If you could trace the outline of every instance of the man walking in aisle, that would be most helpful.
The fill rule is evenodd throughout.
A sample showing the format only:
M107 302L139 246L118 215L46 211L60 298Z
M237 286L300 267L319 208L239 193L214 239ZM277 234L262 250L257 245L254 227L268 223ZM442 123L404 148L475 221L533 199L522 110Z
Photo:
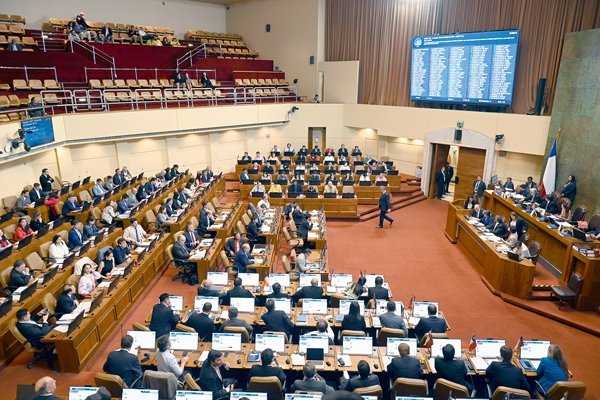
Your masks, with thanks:
M391 212L390 205L390 201L389 194L387 191L385 186L380 186L382 192L381 196L379 200L379 208L380 212L379 219L379 225L376 226L376 228L383 228L383 223L384 219L390 222L390 226L393 224L394 220L385 214Z

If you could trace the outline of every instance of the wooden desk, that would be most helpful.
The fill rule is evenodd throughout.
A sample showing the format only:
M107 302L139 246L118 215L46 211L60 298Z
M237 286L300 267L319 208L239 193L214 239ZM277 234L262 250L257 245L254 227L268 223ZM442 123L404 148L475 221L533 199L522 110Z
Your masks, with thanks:
M198 281L201 282L207 278L207 272L214 270L219 258L219 254L224 245L224 239L214 239L212 244L208 247L204 248L200 248L200 250L205 251L204 256L200 258L190 257L189 262L196 262L197 269Z
M299 197L297 198L270 198L270 202L271 206L284 206L294 200L298 205L299 203L304 210L319 210L324 209L328 218L358 218L358 202L356 198L322 198L324 197L312 198ZM255 204L261 199L255 198L250 198L249 201Z
M274 264L277 251L276 247L272 245L264 245L265 252L264 250L259 256L257 246L261 245L255 245L251 253L255 258L255 263L247 267L250 269L254 269L259 275L259 280L264 281L265 277L274 270ZM267 256L265 259L264 254L266 252L268 252ZM263 260L259 262L256 262L256 259Z
M215 219L215 224L222 225L218 227L213 226L209 227L209 231L216 232L216 237L225 240L233 235L236 227L236 223L240 220L245 208L239 199L234 205L233 208L225 208L220 211L217 215ZM227 213L227 215L223 215L223 211Z
M597 257L593 258L587 257L573 248L570 253L570 259L565 272L565 276L571 276L571 274L577 272L581 274L582 278L582 286L575 303L576 310L596 310L600 305L600 258Z
M284 225L285 219L283 215L283 207L279 206L278 207L267 210L266 217L264 221L262 226L266 226L271 228L267 231L260 230L259 236L265 238L265 243L273 245L276 250L279 244L279 237L282 231Z

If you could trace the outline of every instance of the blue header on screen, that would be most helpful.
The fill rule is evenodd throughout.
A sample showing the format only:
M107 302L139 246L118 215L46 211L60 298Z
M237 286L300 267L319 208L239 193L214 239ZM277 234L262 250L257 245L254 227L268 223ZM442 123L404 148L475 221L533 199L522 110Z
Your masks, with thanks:
M22 128L26 131L30 131L32 132L25 135L25 141L31 148L53 142L54 140L54 134L52 122L52 117L43 117L29 120L22 121Z
M411 81L410 94L411 100L423 101L501 105L510 105L512 101L519 36L519 30L496 31L467 33L443 34L436 36L416 36L412 38L411 67Z

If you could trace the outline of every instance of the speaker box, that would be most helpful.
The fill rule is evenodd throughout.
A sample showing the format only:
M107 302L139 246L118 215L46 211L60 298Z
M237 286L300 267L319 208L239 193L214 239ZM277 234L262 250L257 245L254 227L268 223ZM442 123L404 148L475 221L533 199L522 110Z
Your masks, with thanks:
M271 31L271 26L270 24L266 24L266 31L267 33Z
M454 140L457 141L461 141L462 139L462 130L460 129L455 129L454 136Z
M541 115L542 111L543 106L544 108L545 98L545 94L546 78L540 78L538 82L537 94L536 96L534 112L535 115Z

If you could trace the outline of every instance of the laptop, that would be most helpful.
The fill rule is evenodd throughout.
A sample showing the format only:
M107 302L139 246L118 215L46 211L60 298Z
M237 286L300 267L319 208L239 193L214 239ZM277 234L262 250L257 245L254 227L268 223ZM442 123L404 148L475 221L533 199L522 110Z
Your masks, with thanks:
M373 338L369 336L361 337L357 337L345 336L344 338L343 336L342 354L347 355L364 355L368 356L372 355L373 351Z
M14 213L14 211L10 211L0 216L0 223L1 223L5 222L9 220L13 217Z
M80 187L81 183L81 181L77 180L79 181L74 182L72 185L72 189L74 190Z
M310 348L310 347L306 349L306 362L310 362L311 363L317 368L323 368L324 366L324 352L323 348Z
M228 285L228 273L226 272L210 272L210 270L207 274L207 279L211 280L213 284L213 289L219 291L225 289Z
M215 296L195 296L194 301L194 310L198 310L198 311L202 310L203 307L205 303L210 303L212 307L211 310L213 312L218 312L219 310L219 298Z
M230 305L231 307L235 307L237 308L239 312L248 313L253 313L255 310L255 298L240 298L232 297L230 300Z
M507 255L509 259L514 261L519 262L521 261L519 255L516 253L512 251L508 251L507 254Z
M305 194L306 198L318 198L318 192L306 192Z
M97 392L99 388L97 387L70 387L69 391L68 400L85 400L91 395L97 393Z
M357 300L339 300L339 310L337 314L336 315L336 321L341 322L344 318L349 312L350 305ZM360 311L360 315L364 315L365 313L365 305L364 301L356 301L359 305Z
M355 198L355 194L353 193L342 193L342 198Z
M21 249L30 244L34 236L31 234L22 239L18 242L18 248Z
M84 185L90 182L91 176L89 176L83 179L85 180L82 181L82 185L83 183Z
M335 193L324 193L324 198L336 198L337 196L337 194Z
M594 240L590 240L586 235L585 232L581 230L574 227L572 229L573 236L574 238L584 242L591 242Z
M0 317L2 317L8 313L12 308L13 303L12 299L7 299L7 300L0 304Z
M208 391L191 391L177 390L176 393L175 400L213 400L212 392Z
M519 362L523 368L527 371L536 371L541 361L541 359L548 356L548 349L551 343L548 341L531 340L529 341L523 341L523 345L520 350L520 357Z
M282 198L282 193L280 192L274 192L270 194L270 197L273 198Z
M159 391L151 389L123 389L122 394L122 400L159 400Z

